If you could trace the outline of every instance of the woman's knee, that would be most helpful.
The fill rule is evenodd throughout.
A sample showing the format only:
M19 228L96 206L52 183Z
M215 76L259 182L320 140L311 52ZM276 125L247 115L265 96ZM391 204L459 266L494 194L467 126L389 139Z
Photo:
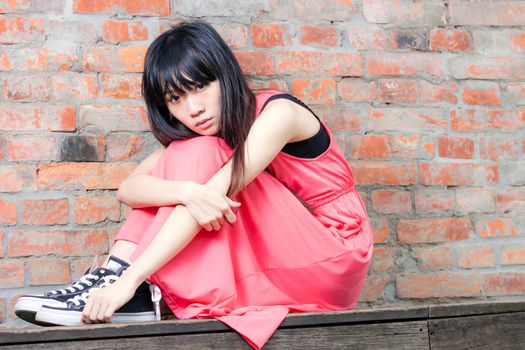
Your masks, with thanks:
M163 174L165 178L170 178L174 180L191 180L197 182L205 182L222 167L232 154L231 148L227 145L223 139L213 136L198 136L191 139L174 141L167 147L157 167Z

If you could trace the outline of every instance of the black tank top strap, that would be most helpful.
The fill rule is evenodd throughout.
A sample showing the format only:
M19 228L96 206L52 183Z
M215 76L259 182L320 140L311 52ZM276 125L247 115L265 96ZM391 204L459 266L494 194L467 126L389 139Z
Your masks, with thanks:
M283 147L282 152L286 153L299 158L314 158L320 155L326 151L330 144L330 138L322 123L319 122L320 126L319 130L313 137L301 141L288 143ZM268 103L276 99L287 99L305 108L309 111L319 120L319 117L303 102L301 100L290 94L284 93L273 95L266 100L261 109L261 111L265 108Z

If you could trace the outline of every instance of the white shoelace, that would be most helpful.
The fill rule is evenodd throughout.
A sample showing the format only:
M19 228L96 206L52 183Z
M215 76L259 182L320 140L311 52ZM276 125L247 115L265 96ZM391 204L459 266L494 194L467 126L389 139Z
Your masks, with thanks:
M72 303L76 306L84 305L86 302L90 294L95 290L102 288L111 284L115 282L119 277L115 275L109 275L102 277L101 282L96 286L92 288L91 288L85 292L74 297L67 301Z
M96 275L91 274L87 274L83 276L82 276L79 280L70 286L62 289L54 290L53 290L48 293L52 295L63 294L61 295L75 292L80 290L84 290L84 285L86 285L90 287L94 284L92 280L96 281L100 278Z

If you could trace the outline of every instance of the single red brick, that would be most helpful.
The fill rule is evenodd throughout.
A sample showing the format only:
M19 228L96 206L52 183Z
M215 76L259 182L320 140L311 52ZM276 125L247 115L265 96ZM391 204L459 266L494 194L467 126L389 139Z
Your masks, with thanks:
M525 12L525 4L520 1L510 1L498 2L484 1L481 7L479 2L475 2L454 0L448 4L449 25L460 25L503 26L522 25L524 21L522 16Z
M420 132L424 130L432 131L441 130L447 130L448 124L448 119L444 112L440 110L424 108L413 109L407 108L369 108L367 119L368 123L368 129L385 131L398 130L404 132L411 131L409 130Z
M255 23L251 25L252 33L252 42L255 47L264 48L274 47L279 46L285 46L285 41L289 43L289 39L285 39L286 35L285 29L282 25L274 23Z
M496 267L496 259L495 254L493 249L489 247L479 246L465 246L463 247L457 247L458 267L469 269L476 268L481 268Z
M102 105L86 105L81 107L79 115L80 131L88 133L109 133L112 131L150 131L147 114L144 106L134 106L124 105L120 106Z
M484 83L478 87L477 85L467 86L463 86L462 96L464 103L468 105L500 105L501 103L500 95L499 90L499 86L495 83L488 84Z
M306 45L325 47L334 47L338 45L338 34L337 27L333 26L322 26L302 25L299 30L299 39L301 44Z
M141 75L133 75L129 74L123 75L119 75L101 74L100 76L101 80L102 94L105 97L120 99L136 99L141 100L142 98L141 87L142 79Z
M16 203L12 201L6 200L0 198L0 224L3 225L15 225L17 222L17 214ZM0 247L2 246L1 242L2 242L0 239Z
M420 94L420 98L421 102L426 103L443 103L458 104L458 99L456 94L460 86L455 82L444 82L438 85L437 83L436 85L420 79L419 84Z
M76 111L74 106L65 105L67 106L45 106L42 112L42 118L41 127L43 130L54 131L59 131L70 132L76 130Z
M374 275L376 274L367 276L365 283L359 299L361 301L374 301L379 300L384 298L385 289L390 281L390 277L387 275Z
M3 89L3 96L7 101L26 102L46 102L50 100L51 96L49 87L50 83L48 76L32 75L30 76L12 76L5 79Z
M24 286L24 280L25 276L24 269L24 263L20 261L7 261L3 260L5 261L0 261L0 289L5 288L18 288Z
M309 21L349 21L355 13L360 10L353 0L330 0L320 1L314 0L292 1L269 0L270 11L269 13L272 18L283 20L289 20L292 18L296 20Z
M4 49L0 54L0 71L10 71L33 72L38 72L45 71L48 63L48 49L22 48L18 48L16 49Z
M66 0L58 0L50 2L48 1L38 1L16 0L11 0L7 1L3 1L0 5L0 13L18 13L22 12L37 13L55 13L59 14L64 12Z
M40 125L40 117L41 113L39 108L33 105L23 104L7 104L5 105L0 105L0 131L22 131L37 130Z
M396 103L400 104L405 103L412 103L416 102L417 98L417 81L413 80L395 79L380 79L378 84L379 90L379 101L386 103Z
M412 243L433 243L455 241L465 240L469 238L472 228L470 219L466 218L422 218L418 219L404 219L400 220L397 229L398 242L414 244Z
M214 27L225 41L230 48L234 49L243 48L247 46L248 40L248 29L247 25L227 23L222 25L215 25Z
M478 236L485 238L500 237L517 236L518 232L511 218L486 217L482 217L477 220L476 228L476 232L480 235ZM525 233L521 234L525 236Z
M267 76L275 74L274 70L273 55L268 52L235 52L235 55L241 66L243 73L247 75Z
M407 2L392 0L364 0L362 5L363 7L363 16L367 22L376 23L381 23L418 26L432 26L445 25L446 8L443 3L433 1L422 3Z
M362 121L362 117L359 110L350 108L342 107L338 104L332 105L321 105L315 107L315 111L318 116L324 120L328 127L332 132L341 131L357 131L361 130Z
M148 40L148 30L141 20L108 20L104 22L102 29L103 37L104 41L113 42L136 41Z
M519 33L511 35L511 48L516 51L519 52L525 52L525 33Z
M438 247L434 248L416 248L413 250L413 254L418 264L418 268L422 271L433 271L449 269L452 267L452 256L450 247Z
M107 141L107 151L108 151L110 160L127 160L140 156L143 152L145 144L145 139L142 137L136 134L129 135L125 134L109 134Z
M136 167L136 163L70 163L61 163L41 164L37 170L37 184L39 189L118 189L121 183Z
M376 162L352 162L351 165L356 184L363 185L381 184L386 185L408 185L417 183L417 167L416 163L398 163Z
M27 199L21 201L22 211L22 222L31 225L45 225L64 224L68 223L69 215L68 198L62 198L60 199Z
M438 77L442 77L446 76L444 59L437 53L391 53L385 52L377 53L367 53L366 66L366 70L369 75L412 76L422 74L429 74Z
M484 294L488 296L515 295L523 295L525 292L525 273L521 272L497 272L495 273L487 273L482 275L482 282Z
M507 97L507 101L511 104L515 104L520 105L525 104L525 82L511 82L502 85L504 93Z
M376 50L380 51L384 51L388 50L391 46L391 38L388 32L381 28L374 28L364 27L358 26L360 27L350 27L346 29L347 35L347 39L349 43L351 48L362 51L372 51Z
M3 181L0 181L0 192L19 192L23 190L30 190L30 191L35 189L35 177L33 168L25 165L0 165L0 178Z
M402 253L400 249L396 247L376 246L378 247L374 247L373 258L370 267L370 271L385 271L392 270L396 266L396 262L400 259Z
M83 71L110 72L133 72L137 73L143 70L144 59L147 47L143 46L130 46L124 47L107 45L109 46L102 46L86 48L83 55Z
M44 49L46 52L47 57L46 66L46 71L59 72L63 72L69 70L78 64L80 59L78 49L77 47L66 47L61 49L55 48L48 48Z
M97 42L98 38L97 31L97 24L91 21L85 21L73 20L69 21L59 20L49 20L47 27L48 29L46 34L50 37L65 41L84 44L87 43L93 44Z
M70 230L45 230L34 231L24 230L22 231L10 231L8 239L8 253L10 257L31 256L39 256L51 254L56 254L62 256L87 256L106 253L108 248L107 233L103 230L80 231Z
M307 103L335 104L336 96L336 84L334 80L328 79L294 79L292 82L292 94Z
M517 160L519 156L520 151L519 146L519 141L517 137L513 137L506 135L497 136L493 135L480 135L480 159L489 159L495 161L502 159L508 159Z
M3 244L0 244L0 257L4 257L4 255ZM4 233L0 231L0 242L3 242Z
M495 195L493 191L488 189L463 188L461 189L456 189L456 193L457 211L462 214L490 212L494 212L495 208Z
M454 191L450 190L443 189L422 189L414 192L415 200L415 206L416 214L443 213L450 213L454 208L455 200L455 196Z
M387 135L372 135L353 135L349 136L349 140L351 145L351 156L353 159L366 158L387 158L391 157L390 145L391 141L391 137Z
M392 156L399 159L433 159L435 155L435 147L434 140L425 136L420 136L416 134L409 135L403 134L394 135L391 139L391 147Z
M76 197L73 205L74 215L74 224L92 224L101 222L107 219L113 221L120 221L120 206L117 200L112 197L100 197L96 198L86 197Z
M453 131L468 132L493 131L513 131L521 128L525 126L525 111L515 110L487 109L482 110L466 109L456 109L451 111L451 128Z
M377 89L376 82L367 82L363 80L359 79L347 78L343 78L337 85L338 93L345 102L370 102L374 101L377 97Z
M44 40L44 31L45 21L41 19L25 17L4 17L0 19L0 44L8 44L31 43L40 42Z
M372 192L372 202L374 210L378 213L385 214L404 214L412 212L412 205L410 195L410 193L405 191L389 190L377 190Z
M64 73L53 75L51 79L51 86L53 93L53 99L59 101L76 101L81 102L95 99L98 95L99 90L96 75L90 74L79 74L71 72Z
M460 30L455 30L440 28L434 28L430 34L430 46L431 50L438 51L459 52L463 52L468 51L471 47L469 35L468 31Z
M462 163L423 163L420 165L421 169L421 176L422 184L427 185L437 185L454 186L471 185L480 186L499 183L499 165L493 165Z
M525 245L521 244L514 244L512 245L507 245L502 247L501 252L501 265L525 265Z
M280 74L322 74L340 76L360 76L363 74L362 67L362 55L357 53L335 52L334 53L309 51L282 51L277 53L276 60L277 72Z
M170 13L170 0L151 0L147 1L139 0L117 0L109 1L87 0L73 0L73 13L109 13L113 14L118 13L122 13L130 15L147 16L168 16Z
M31 259L29 262L29 282L30 286L41 285L66 284L71 282L71 275L69 266L69 262L63 259L55 259Z
M497 194L497 202L498 210L505 213L515 211L519 212L521 211L525 211L525 189L519 187L515 187L504 190Z
M405 273L397 276L396 281L397 297L402 298L432 298L455 297L472 297L480 295L480 284L476 273L436 272L434 273L421 274L419 273Z
M54 137L34 136L12 136L7 138L7 150L8 156L11 161L40 160L56 160L56 146Z
M464 137L460 137L440 136L438 140L438 153L440 157L447 158L473 159L474 155L474 142L472 139Z
M480 79L521 79L525 78L525 67L522 58L514 57L477 57L467 56L463 55L449 59L449 64L452 77L456 79L465 79L469 78Z
M372 227L374 234L374 244L383 243L387 241L389 237L389 222L387 218L381 217L382 218L377 218L372 220Z

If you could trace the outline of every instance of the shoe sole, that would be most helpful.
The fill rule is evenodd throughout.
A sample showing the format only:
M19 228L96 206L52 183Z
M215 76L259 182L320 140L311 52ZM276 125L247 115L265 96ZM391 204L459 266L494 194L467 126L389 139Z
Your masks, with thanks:
M59 307L64 305L64 303L52 299L35 297L20 297L17 301L14 308L15 315L25 321L38 325L44 325L40 321L36 320L36 315L39 309L44 305Z
M73 326L86 325L81 321L82 314L81 312L43 308L36 313L35 320L36 321L45 326ZM131 323L155 321L156 317L153 311L148 312L126 313L115 313L112 317L112 323Z

